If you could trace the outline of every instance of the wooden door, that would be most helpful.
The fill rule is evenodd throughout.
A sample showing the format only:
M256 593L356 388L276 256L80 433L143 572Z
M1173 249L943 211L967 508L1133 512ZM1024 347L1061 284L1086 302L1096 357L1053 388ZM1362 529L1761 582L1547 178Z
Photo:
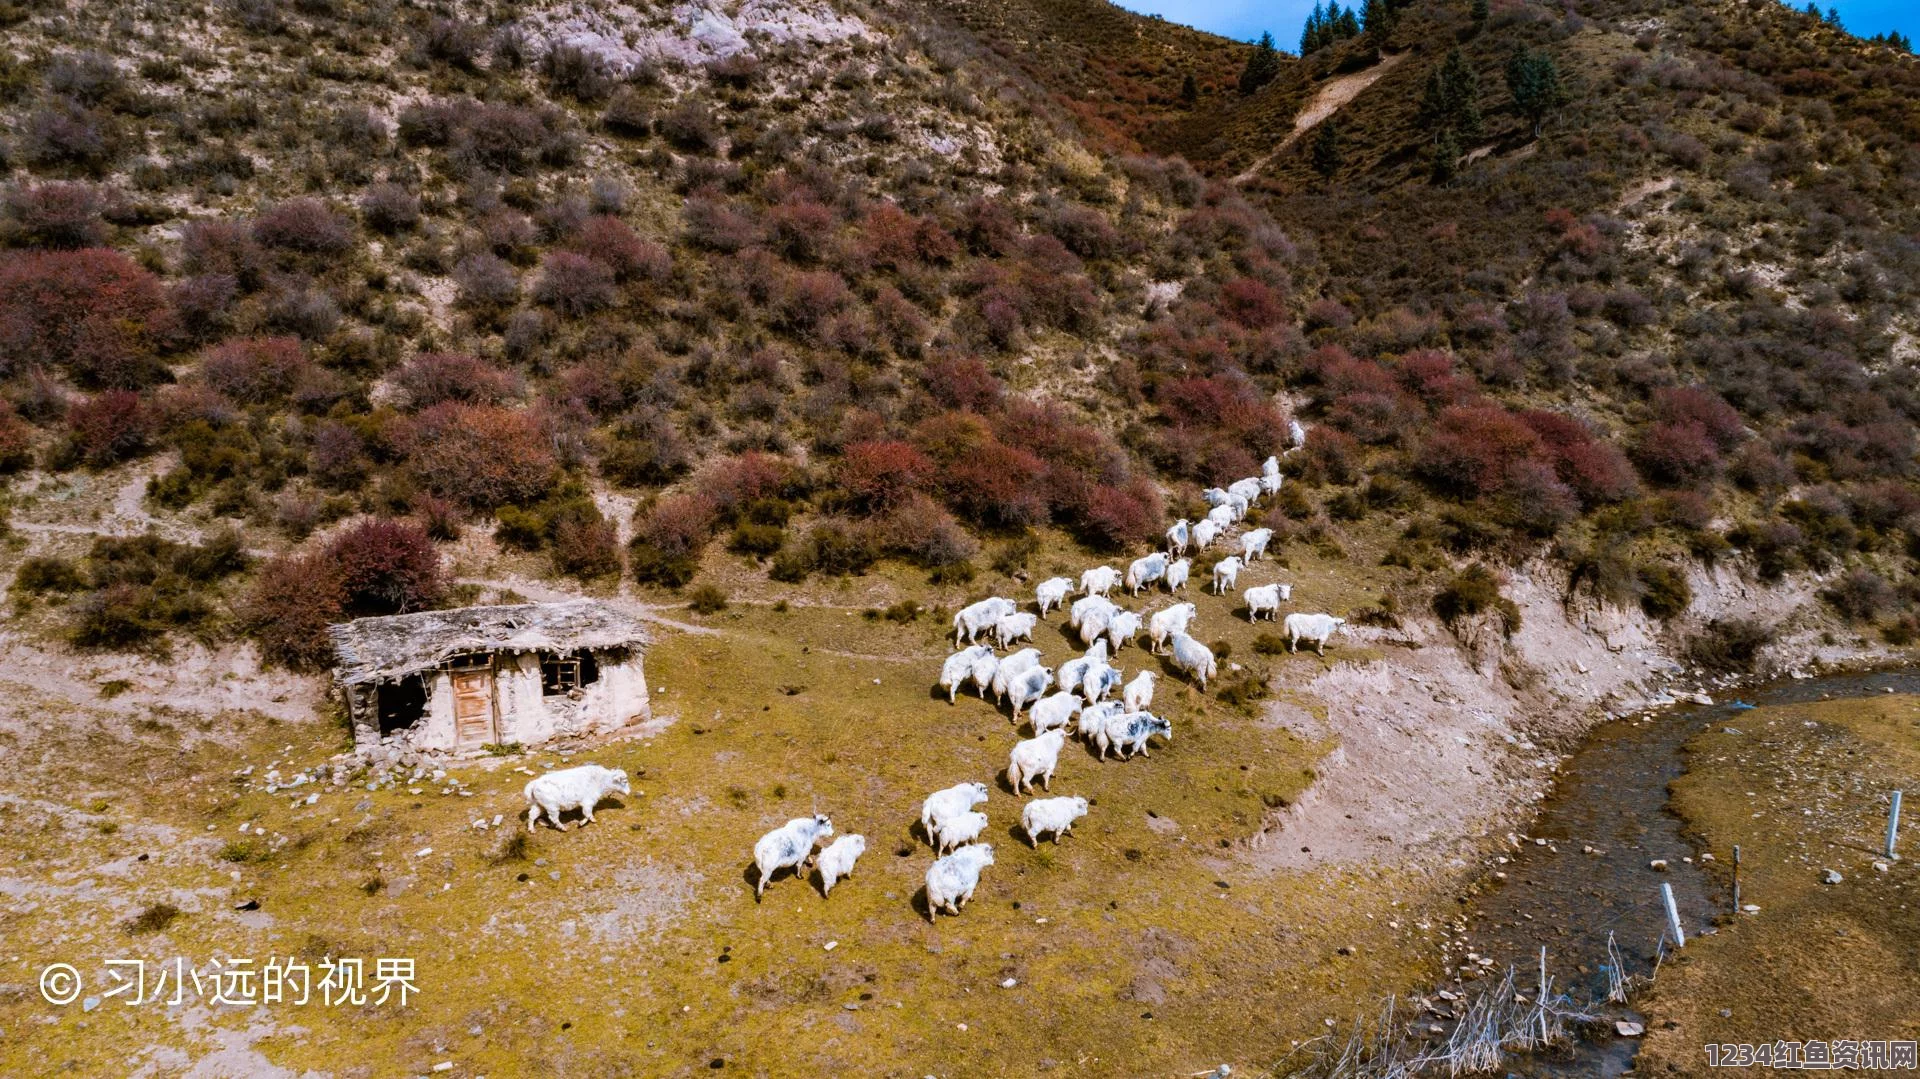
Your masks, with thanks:
M493 678L491 670L477 670L452 673L456 734L456 743L462 747L476 746L495 742L493 699Z

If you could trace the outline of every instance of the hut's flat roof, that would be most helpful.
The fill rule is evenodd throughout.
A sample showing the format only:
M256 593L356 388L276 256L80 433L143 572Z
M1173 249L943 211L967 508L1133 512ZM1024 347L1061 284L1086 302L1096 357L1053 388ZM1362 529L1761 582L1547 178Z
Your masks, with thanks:
M336 677L342 683L390 682L439 665L462 652L504 652L596 650L645 647L650 637L636 618L606 603L586 599L561 602L472 607L358 619L329 627L337 658Z

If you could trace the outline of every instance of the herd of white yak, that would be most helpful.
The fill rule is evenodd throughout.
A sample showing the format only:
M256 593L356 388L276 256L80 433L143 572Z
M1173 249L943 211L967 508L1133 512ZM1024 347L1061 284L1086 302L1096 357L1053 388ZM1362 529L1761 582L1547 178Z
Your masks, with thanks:
M1171 723L1150 712L1156 675L1145 669L1129 680L1109 660L1143 631L1143 614L1121 608L1108 595L1119 585L1134 597L1158 584L1170 595L1185 588L1191 563L1187 553L1201 553L1223 537L1261 497L1279 492L1283 481L1276 457L1268 457L1261 475L1203 492L1211 510L1200 522L1179 521L1167 531L1167 549L1133 560L1124 574L1104 564L1084 571L1077 582L1058 576L1036 586L1034 611L1022 612L1014 600L995 596L970 604L953 617L956 651L942 665L938 684L953 704L969 682L981 696L1008 705L1017 728L1024 713L1034 736L1017 742L1010 754L1005 779L1016 795L1030 795L1036 782L1048 792L1070 727L1105 759L1111 750L1123 759L1146 755L1155 734L1172 741ZM988 801L987 783L967 782L931 794L924 801L919 822L937 857L925 876L929 920L942 911L956 915L971 897L984 868L995 863L991 844L978 842L989 822L976 807ZM791 868L798 873L813 858L825 893L849 874L867 846L863 835L843 835L815 854L818 843L835 835L828 815L795 818L760 838L753 848L759 897L776 871ZM593 805L610 793L628 793L627 776L618 770L587 765L544 775L526 785L529 830L543 813L558 827L564 810L581 809L590 823ZM1149 649L1194 681L1201 691L1217 672L1214 652L1189 633L1197 610L1193 602L1177 602L1145 617ZM1020 820L1031 845L1048 835L1057 843L1089 809L1086 797L1034 798L1024 806ZM1037 647L997 655L1022 640L1030 643L1037 624L1055 609L1064 609L1087 651L1055 668L1043 666ZM1264 556L1273 532L1263 526L1239 534L1238 551L1213 565L1211 586L1218 595L1234 589L1240 569ZM1320 651L1346 621L1327 614L1290 613L1282 624L1292 650L1304 639ZM1272 583L1243 590L1249 621L1278 620L1280 604L1291 599L1291 584Z

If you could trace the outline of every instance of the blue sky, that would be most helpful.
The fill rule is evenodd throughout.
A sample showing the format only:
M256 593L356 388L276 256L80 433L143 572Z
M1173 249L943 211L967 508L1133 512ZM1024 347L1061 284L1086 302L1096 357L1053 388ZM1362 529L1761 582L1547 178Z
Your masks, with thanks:
M1168 19L1241 40L1256 39L1262 30L1270 30L1282 49L1296 49L1306 16L1313 6L1312 0L1117 0L1120 6L1146 14L1159 14ZM1830 4L1839 8L1844 26L1862 37L1896 29L1910 37L1920 38L1920 3L1907 0L1820 0L1823 11ZM1795 7L1803 7L1806 0L1800 0Z

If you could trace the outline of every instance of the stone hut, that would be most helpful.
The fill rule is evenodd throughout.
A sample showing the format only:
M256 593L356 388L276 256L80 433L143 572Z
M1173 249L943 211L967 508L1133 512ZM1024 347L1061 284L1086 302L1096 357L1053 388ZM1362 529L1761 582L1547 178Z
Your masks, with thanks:
M566 602L473 607L359 619L329 627L338 662L333 675L345 696L358 746L394 737L420 749L467 750L490 744L536 744L558 736L610 731L650 718L649 692L642 664L649 635L634 617L598 600L575 600Z

